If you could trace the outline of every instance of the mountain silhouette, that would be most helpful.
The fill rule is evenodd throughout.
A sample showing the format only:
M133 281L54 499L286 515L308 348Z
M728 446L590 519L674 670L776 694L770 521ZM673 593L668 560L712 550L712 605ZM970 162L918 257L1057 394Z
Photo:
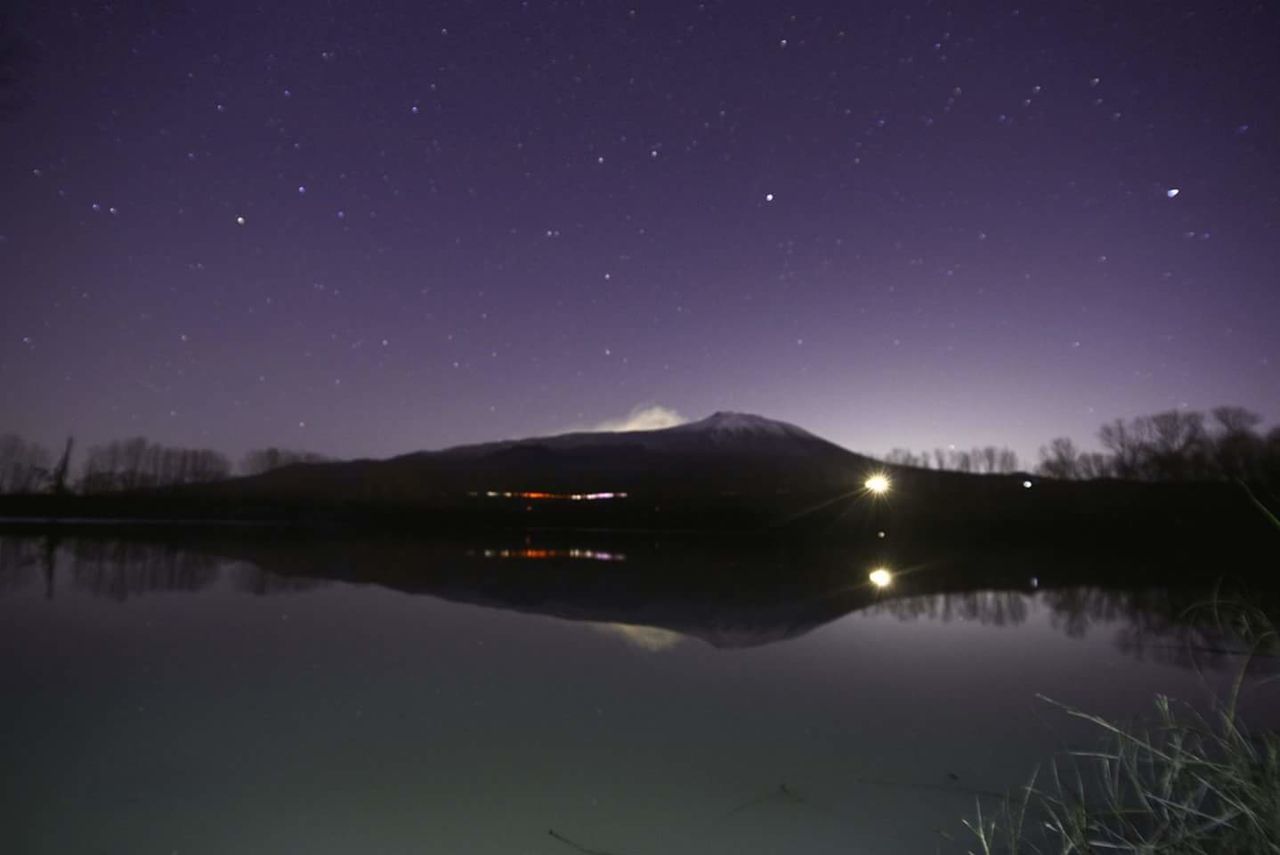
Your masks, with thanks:
M202 487L201 492L235 491L243 495L291 499L344 496L378 502L448 504L468 498L521 498L520 494L548 494L541 501L572 496L608 494L619 500L677 498L684 502L749 494L756 496L851 489L879 466L873 461L790 424L755 415L720 411L702 420L664 429L626 432L585 432L493 442L411 453L386 460L296 464L256 476Z
M459 527L769 530L798 535L951 538L981 542L1038 542L1083 538L1170 540L1274 537L1244 492L1231 483L1146 483L1112 480L1062 481L1025 474L971 474L886 464L848 450L795 425L752 414L719 411L701 420L663 429L623 432L579 432L418 451L383 460L300 462L259 474L215 482L72 497L17 497L7 506L0 500L0 516L133 520L278 522L313 525L350 524L444 531ZM883 476L887 490L873 492L866 487L871 476Z

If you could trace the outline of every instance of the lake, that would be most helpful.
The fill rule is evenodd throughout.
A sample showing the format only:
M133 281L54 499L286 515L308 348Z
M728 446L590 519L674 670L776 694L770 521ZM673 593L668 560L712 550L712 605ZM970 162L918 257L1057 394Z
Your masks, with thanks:
M147 533L137 536L0 536L0 812L6 851L25 853L515 853L639 855L960 851L976 797L1017 787L1062 749L1092 745L1096 734L1036 695L1120 720L1147 713L1157 692L1202 703L1229 684L1242 660L1181 618L1184 608L1210 596L1215 573L1172 586L1178 558L976 547L951 553L878 544L812 546L583 533L426 541L253 532ZM1280 693L1249 683L1245 711L1274 725Z

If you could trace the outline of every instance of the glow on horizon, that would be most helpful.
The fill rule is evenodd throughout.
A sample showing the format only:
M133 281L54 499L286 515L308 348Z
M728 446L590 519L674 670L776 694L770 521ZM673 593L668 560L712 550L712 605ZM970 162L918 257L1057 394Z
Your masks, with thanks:
M891 572L882 566L871 571L868 576L869 580L876 588L883 589L888 587L892 584L893 578Z

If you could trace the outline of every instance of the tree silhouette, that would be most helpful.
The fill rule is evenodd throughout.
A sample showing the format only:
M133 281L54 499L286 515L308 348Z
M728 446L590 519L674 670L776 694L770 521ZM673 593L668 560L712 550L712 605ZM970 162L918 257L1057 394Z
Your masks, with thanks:
M74 445L74 437L68 437L66 441L62 455L52 474L51 491L56 495L64 495L67 491L67 478L69 473L70 461Z
M1280 480L1280 428L1275 428L1263 438L1257 431L1262 422L1260 415L1241 407L1225 406L1212 409L1209 419L1199 411L1171 410L1127 420L1117 419L1102 426L1097 435L1106 452L1078 452L1070 439L1060 438L1041 450L1040 473L1049 477L1082 479L1114 477L1139 480L1170 481L1235 479L1267 484Z
M1080 477L1079 454L1073 441L1066 437L1059 437L1052 440L1047 447L1041 447L1039 471L1045 476L1064 479L1074 479Z
M0 493L29 493L36 492L43 488L50 475L51 454L43 446L27 441L15 434L0 435Z
M232 473L230 463L224 455L213 450L167 447L151 443L141 436L90 448L84 465L81 486L84 492L91 493L209 482L226 478Z
M886 463L925 469L932 468L965 472L995 474L1018 472L1019 463L1017 454L1011 449L994 446L986 446L965 451L953 449L936 449L932 452L924 451L918 454L904 448L896 448L883 457Z
M240 473L247 475L254 475L263 473L286 466L301 463L314 463L325 462L331 459L321 455L309 452L268 447L270 448L252 450L245 455L240 464Z

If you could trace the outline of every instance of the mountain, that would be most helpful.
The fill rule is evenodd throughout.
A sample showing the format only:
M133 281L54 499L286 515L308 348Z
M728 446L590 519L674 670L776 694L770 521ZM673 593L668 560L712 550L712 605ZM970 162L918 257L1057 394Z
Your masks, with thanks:
M640 448L657 453L717 452L770 451L789 455L815 452L820 445L826 451L849 452L795 425L750 414L721 411L701 420L663 429L616 432L577 432L558 435L453 447L440 452L419 452L420 455L441 454L459 457L478 457L515 448L543 448L563 452L603 448Z
M646 431L577 433L519 440L490 446L476 446L418 455L411 458L438 473L466 461L457 471L473 490L539 490L557 492L636 492L688 496L699 494L722 496L742 492L791 492L848 485L875 463L791 424L749 414L718 412L705 419L670 428Z
M289 521L321 526L342 523L447 531L464 527L784 530L788 533L848 534L859 537L957 537L985 542L1033 541L1050 533L1093 538L1169 538L1172 532L1212 532L1218 538L1255 536L1259 517L1243 491L1228 483L1157 484L1115 481L1068 482L1026 475L976 475L887 465L845 449L792 424L744 413L718 412L702 420L664 429L629 432L580 432L421 451L388 459L296 464L259 475L206 484L120 493L67 497L18 497L8 505L0 498L0 516L56 518ZM873 474L886 475L890 488L882 496L864 487Z
M149 492L149 515L232 518L349 519L431 525L475 524L628 527L758 527L816 500L853 492L879 464L791 424L745 413L717 412L702 420L664 429L627 432L580 432L469 445L411 453L388 459L295 464L255 476ZM121 511L120 497L112 497L116 513Z
M655 501L678 497L683 501L718 498L747 493L772 495L851 487L876 463L790 424L750 414L718 412L702 420L666 429L628 432L582 432L471 445L407 454L387 460L294 465L255 477L225 482L225 487L242 493L297 498L338 494L394 503L452 504L467 498L504 498L493 494L549 494L553 496L624 493Z

